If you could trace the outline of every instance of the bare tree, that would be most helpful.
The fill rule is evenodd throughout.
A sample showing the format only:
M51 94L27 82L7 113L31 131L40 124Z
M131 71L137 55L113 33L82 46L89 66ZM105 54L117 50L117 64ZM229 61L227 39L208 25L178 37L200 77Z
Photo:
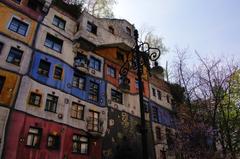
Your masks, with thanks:
M186 61L186 50L181 50L177 49L178 60L175 64L175 72L177 76L175 79L178 84L185 89L185 100L183 104L188 110L189 118L184 119L178 126L179 130L179 136L186 135L186 128L190 133L186 136L189 136L189 139L184 141L189 141L188 145L197 144L198 145L202 144L208 147L210 151L206 151L203 145L202 149L194 152L200 152L196 155L202 157L207 154L200 155L202 151L209 152L209 156L211 151L215 151L220 142L222 153L227 157L236 158L236 156L239 152L239 113L239 108L236 104L240 97L238 91L239 85L236 81L236 78L232 80L238 69L238 65L233 62L229 63L220 59L203 59L196 51L195 53L197 56L199 65L194 69L188 69ZM206 140L200 143L199 135ZM232 86L232 81L234 81L235 86ZM199 132L196 133L196 128ZM198 148L193 146L192 146L192 148ZM191 125L191 127L187 126Z

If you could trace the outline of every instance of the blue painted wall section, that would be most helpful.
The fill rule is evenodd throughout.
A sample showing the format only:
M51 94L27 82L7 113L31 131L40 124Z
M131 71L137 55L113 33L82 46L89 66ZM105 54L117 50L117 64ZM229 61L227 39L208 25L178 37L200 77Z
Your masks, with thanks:
M55 57L36 51L34 55L32 66L30 72L30 76L37 81L41 83L62 91L77 97L85 101L95 104L99 106L104 107L106 106L106 95L105 91L106 87L106 83L105 81L88 75L83 73L79 73L86 79L85 84L85 86L83 90L80 89L72 86L71 80L73 82L74 68L60 60ZM99 90L98 99L100 99L96 102L89 99L90 82L94 82L98 84L99 84ZM42 59L47 61L51 64L49 72L48 77L42 75L38 73L39 64L41 60ZM63 73L62 80L58 80L54 78L54 70L55 66L59 66L63 69Z
M152 107L153 107L157 108L158 112L158 123L165 125L169 127L175 128L173 127L175 127L173 113L169 110L168 110L157 104L152 101L149 102L150 106L152 111ZM151 118L153 122L153 114L151 111Z

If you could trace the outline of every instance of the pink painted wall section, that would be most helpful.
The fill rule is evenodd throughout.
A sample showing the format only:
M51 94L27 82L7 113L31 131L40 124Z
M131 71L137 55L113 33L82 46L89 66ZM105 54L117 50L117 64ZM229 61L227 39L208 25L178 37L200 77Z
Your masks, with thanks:
M101 159L101 139L96 139L89 137L89 151L88 155L76 154L72 153L72 134L87 135L88 137L87 133L80 130L50 121L38 118L25 114L21 112L13 111L10 118L8 131L6 137L6 144L5 149L3 153L4 155L4 159ZM28 132L30 127L35 127L42 128L41 142L39 148L33 148L26 146ZM60 142L60 146L58 150L51 150L47 148L47 139L48 135L53 133L57 134L56 133L60 136L61 140Z

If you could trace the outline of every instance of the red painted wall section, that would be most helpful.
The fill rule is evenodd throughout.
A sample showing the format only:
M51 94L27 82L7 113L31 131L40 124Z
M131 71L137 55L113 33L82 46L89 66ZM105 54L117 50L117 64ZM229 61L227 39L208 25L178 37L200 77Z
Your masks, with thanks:
M13 1L15 0L1 0L1 1L15 9L23 13L24 13L35 20L40 21L41 19L42 21L43 15L40 11L36 11L32 9L27 6L28 0L22 0L20 4L19 4L15 2Z
M102 151L101 143L101 139L95 139L89 137L89 151L88 155L76 154L72 153L72 135L75 134L84 135L88 136L86 132L64 125L38 118L25 114L21 112L13 111L10 118L8 131L6 137L6 143L4 152L4 159L101 159L101 149ZM33 148L26 146L28 132L30 126L35 127L42 128L42 133L41 140L39 148ZM47 140L48 134L56 133L61 137L60 146L58 150L51 150L47 148Z
M114 85L115 87L119 87L119 75L120 77L119 73L121 66L112 62L108 60L105 60L105 67L104 65L105 72L104 70L105 74L104 73L105 80L106 80L110 83ZM130 93L134 94L138 94L138 90L136 83L137 76L134 73L130 72L128 73L128 77L130 81L131 86L130 87ZM116 69L116 78L114 78L107 74L107 70L108 66L112 67ZM145 97L149 97L149 91L148 82L145 80L143 80L144 90L144 95Z

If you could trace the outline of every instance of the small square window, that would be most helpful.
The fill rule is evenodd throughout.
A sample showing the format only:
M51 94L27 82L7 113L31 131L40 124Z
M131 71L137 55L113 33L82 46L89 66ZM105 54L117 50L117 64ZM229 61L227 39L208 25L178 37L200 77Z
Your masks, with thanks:
M36 106L40 106L41 100L41 98L42 96L36 93L32 92L31 92L29 100L29 104Z
M153 87L152 89L152 93L155 98L156 96L156 91Z
M2 76L0 76L0 94L1 94L4 84L6 80L6 77Z
M117 52L117 59L123 62L124 62L124 54L120 52Z
M6 61L9 63L19 66L22 58L23 51L20 50L16 48L11 47L13 48L11 48Z
M158 99L161 100L161 91L157 90Z
M85 81L86 81L85 77L83 77L76 73L74 73L73 78L72 84L74 88L75 87L76 87L82 90L85 88Z
M63 69L61 67L57 66L55 66L54 74L54 78L58 80L62 80Z
M54 16L52 24L58 27L59 28L64 30L65 29L66 21L57 16Z
M114 34L114 28L111 26L109 26L109 32L113 34Z
M83 120L84 116L84 106L73 102L72 104L71 111L71 117L77 119Z
M90 57L90 62L89 67L98 71L102 70L101 69L101 61L98 59L94 57Z
M156 133L156 139L159 141L161 141L161 128L160 127L156 127L155 131Z
M11 0L19 4L21 3L21 0Z
M44 3L39 2L41 1L35 0L29 0L27 6L33 10L36 11L41 11L43 7Z
M47 139L47 147L50 149L54 149L55 150L59 149L60 145L60 136L56 135L49 135Z
M58 101L58 97L50 94L47 94L46 104L45 111L47 111L56 113L57 105Z
M97 33L97 26L94 24L88 21L87 24L87 31L96 35Z
M158 122L158 109L156 107L152 107L152 113L153 121Z
M0 44L0 55L1 53L1 52L3 48L4 45L1 41Z
M52 35L51 34L47 34L44 45L49 48L55 51L60 52L62 51L63 42L64 41L60 39L56 37L55 37Z
M116 69L110 66L108 66L107 69L107 75L112 76L110 77L116 78Z
M27 36L26 35L29 25L21 21L16 18L12 18L12 19L8 28L10 30L19 34L23 36Z
M73 144L73 152L76 153L84 154L88 154L88 138L84 136L80 135L74 134L72 138Z
M131 36L131 29L128 27L126 27L126 30L127 34Z
M98 84L94 82L90 81L90 86L89 95L89 99L96 102L98 101L99 88L99 84Z
M38 74L40 74L44 76L48 77L51 64L51 63L46 61L42 59L41 58L38 69Z
M122 104L122 93L115 90L111 89L111 95L112 101L116 102L120 104Z
M38 148L40 146L40 142L41 138L42 130L43 129L39 128L30 127L28 132L27 141L26 145L34 148Z

